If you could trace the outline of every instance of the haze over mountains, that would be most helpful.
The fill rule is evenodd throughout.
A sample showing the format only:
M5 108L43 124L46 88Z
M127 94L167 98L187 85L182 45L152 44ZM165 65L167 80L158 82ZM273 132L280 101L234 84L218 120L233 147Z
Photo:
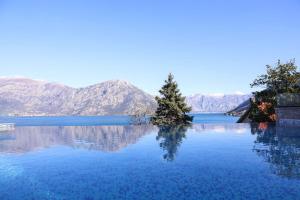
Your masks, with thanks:
M128 82L119 80L108 81L82 88L73 88L62 84L52 83L24 78L0 78L0 115L6 115L29 116L43 116L48 115L52 116L75 115L128 115L133 114L142 108L154 111L156 107L156 103L153 96L145 92ZM187 96L187 103L193 107L193 112L226 112L233 109L251 96L249 95L224 95L220 96L200 95Z
M186 99L187 103L192 106L192 111L195 112L227 112L233 109L234 109L242 103L248 100L251 96L252 95L246 94L232 94L224 95L226 94L212 95L197 94L192 96L188 96Z

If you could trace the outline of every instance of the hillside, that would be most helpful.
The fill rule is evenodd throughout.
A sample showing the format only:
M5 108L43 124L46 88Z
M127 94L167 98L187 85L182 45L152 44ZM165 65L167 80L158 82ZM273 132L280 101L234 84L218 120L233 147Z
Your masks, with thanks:
M250 95L231 94L229 95L211 95L195 94L197 95L190 96L186 98L187 103L192 106L193 110L193 112L199 113L200 112L227 112L235 108L239 105L247 100L252 96Z
M44 116L87 115L124 115L133 114L142 108L147 110L154 111L156 107L156 103L153 96L141 90L127 81L115 80L108 81L82 88L73 88L65 85L43 81L24 78L0 78L0 115L25 116ZM249 99L250 95L239 95L235 94L229 95L205 95L197 94L192 96L188 96L186 100L189 105L193 107L193 112L227 112L235 108L243 102Z
M0 78L0 114L3 115L39 116L52 115L107 115L132 114L141 107L146 107L151 110L154 110L156 105L152 96L144 92L126 81L108 81L98 84L78 89L55 83L51 83L23 78Z
M237 116L241 116L246 112L248 111L251 105L250 100L249 98L248 100L247 100L243 102L235 108L231 110L228 112L227 113L227 114Z

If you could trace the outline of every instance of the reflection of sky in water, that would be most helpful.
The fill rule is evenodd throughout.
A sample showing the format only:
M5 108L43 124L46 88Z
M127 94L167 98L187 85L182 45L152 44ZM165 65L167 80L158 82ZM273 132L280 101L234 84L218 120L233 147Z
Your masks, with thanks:
M194 130L199 133L213 132L218 133L229 133L227 132L234 133L246 133L250 126L249 124L239 124L228 123L224 124L194 124L193 127Z
M300 168L299 164L300 152L300 140L295 129L291 130L265 126L242 124L197 124L190 127L181 127L165 128L149 126L120 126L58 127L18 127L10 133L13 139L0 140L0 199L129 199L276 199L300 199Z

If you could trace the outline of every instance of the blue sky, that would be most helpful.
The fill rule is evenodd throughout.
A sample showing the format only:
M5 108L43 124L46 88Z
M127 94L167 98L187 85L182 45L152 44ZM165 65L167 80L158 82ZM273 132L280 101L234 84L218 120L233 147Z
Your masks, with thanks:
M112 79L119 79L128 80L140 88L154 95L160 87L169 72L173 73L184 95L199 93L232 93L239 91L246 93L251 91L249 84L257 75L264 72L266 64L274 64L279 57L284 62L294 57L299 66L300 60L300 0L220 0L192 1L188 0L180 1L173 0L155 1L132 1L128 0L86 1L70 0L28 1L0 0L0 76L21 76L57 82L76 87L80 87Z

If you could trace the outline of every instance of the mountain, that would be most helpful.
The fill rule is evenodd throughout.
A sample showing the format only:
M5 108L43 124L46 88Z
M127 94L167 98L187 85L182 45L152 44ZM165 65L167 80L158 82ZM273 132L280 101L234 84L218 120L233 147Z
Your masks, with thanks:
M239 105L247 100L252 96L247 94L246 95L240 94L233 94L225 95L223 94L211 95L195 94L197 95L189 96L186 98L186 102L194 109L191 111L196 113L203 112L227 112L235 108Z
M154 97L148 94L126 81L116 80L108 81L82 88L73 88L65 85L43 81L24 78L2 78L0 80L0 115L35 116L53 116L76 115L123 115L134 114L140 109L154 111L156 107L156 103ZM193 107L193 112L227 112L235 108L243 102L250 98L251 95L242 95L238 94L228 95L207 95L197 94L186 98L186 102Z
M227 113L227 114L235 116L241 116L246 112L248 111L251 105L250 100L251 99L247 99L247 100L243 102L235 108L231 110L228 112Z
M34 116L43 116L48 115L52 116L65 115L108 115L129 114L133 114L141 108L146 108L150 110L154 110L156 106L153 96L149 95L128 82L119 80L109 81L78 89L55 83L50 83L43 81L35 80L24 78L0 78L0 115L7 115Z

